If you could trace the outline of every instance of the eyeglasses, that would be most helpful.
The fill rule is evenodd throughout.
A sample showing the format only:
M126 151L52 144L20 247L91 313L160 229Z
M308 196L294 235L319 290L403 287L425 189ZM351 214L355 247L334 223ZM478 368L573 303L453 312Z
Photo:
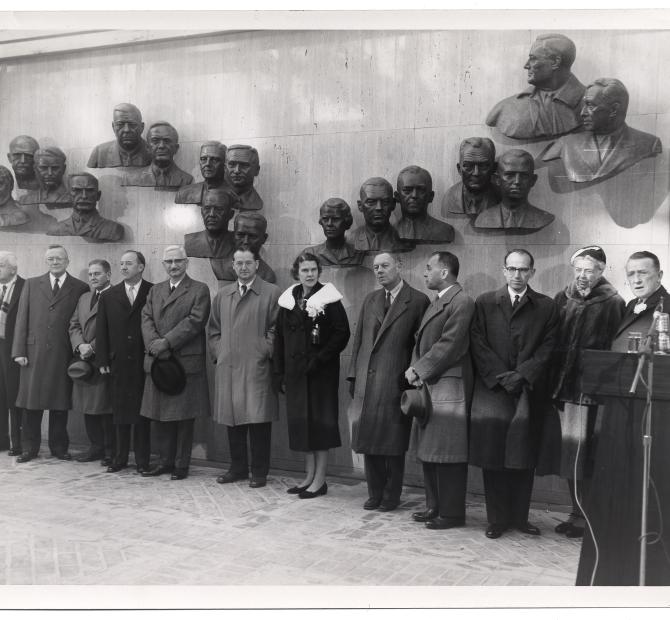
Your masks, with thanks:
M524 275L530 272L532 268L525 268L527 267L519 268L506 266L505 269L508 273L513 274L517 272L522 275Z
M183 263L188 259L184 258L179 258L181 259L164 259L163 262L165 264L179 264Z

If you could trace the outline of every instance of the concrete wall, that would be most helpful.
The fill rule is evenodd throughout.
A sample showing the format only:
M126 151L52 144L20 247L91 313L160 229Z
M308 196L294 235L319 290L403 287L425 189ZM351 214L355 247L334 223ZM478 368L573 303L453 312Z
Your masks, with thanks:
M141 107L146 124L166 119L179 130L181 146L175 161L199 180L198 145L205 140L252 144L260 151L261 171L257 184L270 225L264 257L276 270L281 288L290 284L289 265L300 249L323 240L317 217L318 205L329 196L343 196L355 209L355 228L363 219L354 206L361 181L377 174L394 182L400 168L414 163L432 172L436 197L431 213L439 218L442 195L457 179L458 142L468 136L491 136L500 152L519 145L537 156L547 143L520 144L488 129L482 121L495 102L526 87L524 63L537 31L389 32L317 31L247 32L5 61L0 67L0 145L19 134L31 134L43 145L59 145L68 155L68 172L83 170L93 145L112 139L111 112L114 104L127 100ZM475 232L465 220L453 220L457 240L449 246L423 246L405 257L405 278L414 286L423 290L422 269L430 252L437 247L452 249L461 259L461 284L473 296L502 284L501 260L508 247L525 246L536 255L535 289L553 296L569 279L568 256L583 244L600 243L608 253L608 278L628 297L623 274L624 258L635 249L651 249L668 265L668 152L594 187L576 189L550 177L542 167L530 201L557 216L554 224L532 235L494 235ZM657 135L670 147L670 87L661 74L670 44L668 32L566 31L579 50L573 71L584 84L598 77L618 77L631 92L628 124ZM165 278L160 261L163 246L181 242L184 233L202 229L198 207L172 204L172 195L143 188L121 188L119 169L94 170L103 190L101 213L124 224L127 240L118 244L92 244L80 238L60 238L70 252L72 273L84 278L86 261L102 255L115 264L124 248L137 247L149 258L147 277L155 282ZM52 239L39 232L41 224L25 232L0 232L0 246L18 252L23 276L35 276L45 270L41 255ZM353 331L362 297L375 286L372 272L364 268L326 271L323 278L341 289ZM343 447L331 453L332 471L362 475L362 459L350 451L346 409L350 399L342 385L340 406ZM199 427L194 455L225 461L227 450L224 430L208 423ZM283 410L282 421L274 426L273 465L300 468L300 456L288 450ZM561 484L549 477L536 483L536 499L565 499ZM191 259L190 275L209 284L214 294L217 284L206 259ZM83 440L83 423L74 419L70 425L74 439ZM418 480L419 467L409 465L410 480ZM49 215L64 219L70 212L63 210ZM472 489L479 488L479 473L474 475ZM348 349L342 357L343 369L348 362Z

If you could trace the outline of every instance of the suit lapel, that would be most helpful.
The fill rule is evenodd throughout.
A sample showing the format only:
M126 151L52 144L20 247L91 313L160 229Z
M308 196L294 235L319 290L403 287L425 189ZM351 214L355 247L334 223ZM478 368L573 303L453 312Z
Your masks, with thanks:
M643 312L636 314L633 311L637 301L634 299L629 302L626 307L626 311L615 337L618 337L624 330L641 317L645 316L648 314L653 313L661 297L664 297L668 294L666 290L662 285L658 290L647 299L645 303L647 307Z
M55 297L52 297L52 304L55 304L66 298L71 292L73 284L72 276L68 273L66 278ZM47 289L51 291L50 283L50 279L47 274Z
M409 287L405 281L396 298L385 317L383 317L383 307L385 294L382 288L381 305L381 311L383 319L381 322L381 326L375 339L375 344L378 342L382 335L393 323L400 316L406 311L410 295Z
M127 304L131 314L144 305L146 301L147 294L151 287L148 282L142 279L133 303L132 307L131 307L124 289L123 294L126 299Z
M25 281L23 278L17 277L11 299L8 305L8 314L17 304Z
M170 293L170 288L169 279L166 283L167 286L166 289L167 294L164 303L162 304L161 313L163 313L166 309L168 307L181 297L185 295L190 287L190 278L186 275L177 288L174 292Z
M455 283L450 289L439 298L433 300L424 315L420 326L418 332L419 335L431 320L441 313L444 308L462 288L459 283Z
M506 321L509 322L512 316L512 306L510 298L508 292L506 284L502 289L499 290L496 296L496 301Z

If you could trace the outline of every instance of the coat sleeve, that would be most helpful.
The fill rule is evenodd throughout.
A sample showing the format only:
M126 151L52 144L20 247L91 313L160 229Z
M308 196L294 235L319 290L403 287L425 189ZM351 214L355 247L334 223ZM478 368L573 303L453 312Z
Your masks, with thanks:
M154 287L148 293L145 304L142 309L141 318L141 331L145 347L148 347L151 342L161 337L155 324L153 307L154 303Z
M274 351L274 344L276 336L278 316L279 316L279 308L278 301L280 294L279 288L273 288L268 305L266 321L267 329L265 336L268 347L269 357L272 358Z
M221 297L220 293L217 293L213 301L207 325L207 338L209 353L212 360L216 362L218 355L219 344L221 337L221 326L220 311Z
M17 315L11 353L12 359L19 357L27 357L27 337L29 318L29 304L31 281L26 280L22 289L17 309Z
M487 330L486 303L479 299L475 303L475 314L470 332L471 344L471 353L478 373L488 388L492 389L498 382L496 375L510 370L489 344Z
M285 371L284 362L284 338L283 329L286 309L279 308L277 320L275 326L275 333L273 349L273 371L275 375L283 376Z
M72 349L76 354L76 350L79 345L86 343L83 333L83 329L79 317L79 313L81 302L81 298L80 298L70 319L68 330Z
M447 316L439 339L434 342L427 352L414 362L412 366L422 381L429 382L440 377L450 368L456 365L467 352L469 347L469 329L474 311L474 302L470 297L464 294L458 294L449 304L446 308Z
M356 377L357 356L360 349L362 338L363 326L365 321L365 317L368 298L366 297L365 301L364 301L359 314L354 337L351 354L351 359L348 372L346 378L349 381L355 381Z
M559 312L557 306L553 300L547 299L550 306L547 320L544 326L542 340L536 348L532 356L517 366L516 370L528 383L532 387L545 372L557 342L559 323Z
M96 323L96 335L95 339L96 345L95 358L97 367L110 366L110 360L108 330L108 317L107 304L105 300L105 296L101 294L98 304Z
M346 313L341 302L337 301L326 306L325 314L330 324L329 334L329 338L319 350L315 358L321 363L326 363L339 355L345 349L350 337L350 329Z
M164 336L172 350L178 350L191 340L196 337L205 330L206 324L210 313L211 301L209 290L206 285L198 283L198 286L193 286L193 301L188 315L182 319L171 329Z

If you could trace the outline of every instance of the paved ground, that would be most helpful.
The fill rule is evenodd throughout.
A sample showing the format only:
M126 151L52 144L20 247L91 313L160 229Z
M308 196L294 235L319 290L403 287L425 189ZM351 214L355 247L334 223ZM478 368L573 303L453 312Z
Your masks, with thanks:
M144 479L129 469L119 474L106 474L98 463L78 464L43 457L24 465L3 453L0 457L0 584L283 585L515 585L573 585L581 543L556 535L552 530L563 514L533 509L530 520L543 530L540 538L510 532L494 542L484 537L485 511L481 498L470 498L466 528L433 532L410 520L410 512L423 508L422 489L406 488L400 509L390 513L364 511L361 507L367 495L363 481L330 478L328 495L304 501L284 493L297 479L293 473L273 471L265 488L252 490L243 482L219 486L214 477L222 470L195 465L187 481L170 481L168 477Z

